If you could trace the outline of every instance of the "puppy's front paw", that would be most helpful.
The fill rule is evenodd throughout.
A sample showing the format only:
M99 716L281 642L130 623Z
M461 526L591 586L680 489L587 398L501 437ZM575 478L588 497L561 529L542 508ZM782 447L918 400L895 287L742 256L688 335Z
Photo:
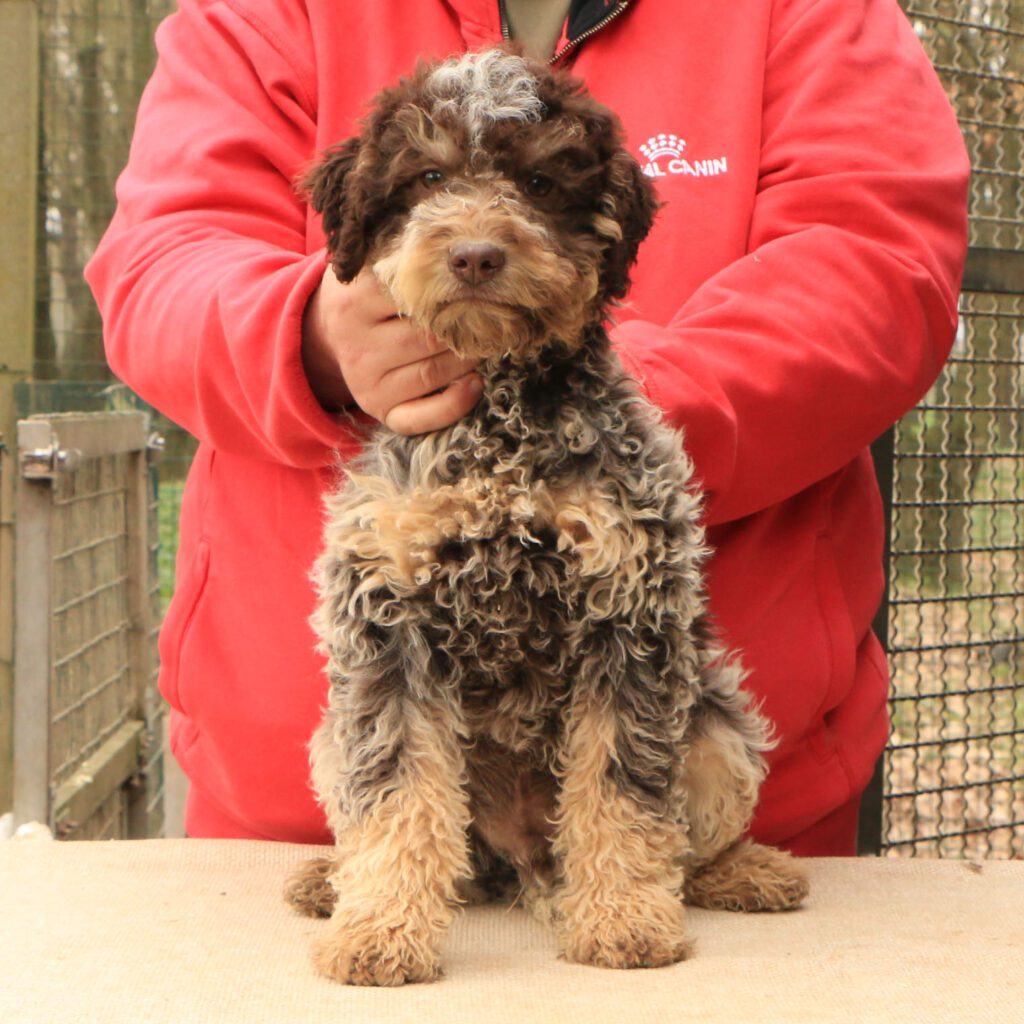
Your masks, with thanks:
M597 934L567 936L564 946L564 953L567 959L582 964L615 969L649 968L667 966L688 958L692 952L692 945L683 933L660 932L645 926L643 922L614 922Z
M692 953L692 946L685 934L683 904L668 891L644 892L639 898L617 900L594 907L581 914L578 909L565 917L562 932L562 949L566 958L577 963L617 969L625 969L667 966L685 959Z
M378 931L363 923L347 928L340 924L336 929L332 920L332 935L315 944L313 958L316 969L327 977L345 984L394 987L408 983L433 981L440 977L441 969L437 952L400 929L382 927Z

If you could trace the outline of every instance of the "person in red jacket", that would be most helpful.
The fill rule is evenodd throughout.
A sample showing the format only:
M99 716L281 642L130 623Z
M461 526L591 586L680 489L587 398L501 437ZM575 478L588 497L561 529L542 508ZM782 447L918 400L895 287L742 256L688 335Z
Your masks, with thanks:
M630 146L665 203L635 267L633 288L612 335L624 361L685 437L706 497L710 606L721 634L751 670L748 684L779 735L751 834L800 854L853 853L858 800L887 737L887 668L870 624L882 592L882 509L867 446L919 400L936 376L952 342L965 242L967 159L952 111L913 31L894 0L750 0L746 3L575 0L560 5L491 0L389 0L341 7L326 0L185 0L158 32L159 63L142 99L130 161L118 184L118 211L86 273L104 315L109 364L134 390L200 439L182 507L177 589L161 634L161 689L172 707L171 746L191 781L186 816L188 834L329 843L330 834L308 784L307 747L327 692L309 621L315 599L308 575L321 541L321 497L376 420L409 434L450 424L471 409L480 389L474 370L407 325L368 274L343 286L326 269L321 227L292 184L325 147L355 133L368 99L417 61L500 43L513 21L531 48L570 68L622 119ZM545 24L529 8L559 9Z

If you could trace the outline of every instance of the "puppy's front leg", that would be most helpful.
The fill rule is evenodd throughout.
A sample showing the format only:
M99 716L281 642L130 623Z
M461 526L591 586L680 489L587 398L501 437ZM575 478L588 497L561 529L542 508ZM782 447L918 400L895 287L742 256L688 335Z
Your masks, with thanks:
M457 706L440 699L414 699L404 692L382 700L385 683L378 680L372 727L367 718L351 717L352 709L331 709L314 746L315 753L326 731L336 740L346 733L359 748L341 760L355 770L332 786L333 798L348 804L345 814L334 817L337 836L336 868L329 880L338 898L324 936L314 947L314 962L320 972L336 980L352 984L390 986L435 979L440 975L439 944L456 911L455 880L470 874L467 838L469 815L463 780L463 764ZM361 727L371 727L377 736L353 736Z
M620 725L613 710L614 696L591 691L575 696L568 713L561 762L561 787L554 849L561 862L564 881L555 909L564 956L573 961L605 967L626 968L662 966L684 959L689 951L684 926L681 860L685 847L685 830L665 800L617 782L616 762L622 768L616 741Z

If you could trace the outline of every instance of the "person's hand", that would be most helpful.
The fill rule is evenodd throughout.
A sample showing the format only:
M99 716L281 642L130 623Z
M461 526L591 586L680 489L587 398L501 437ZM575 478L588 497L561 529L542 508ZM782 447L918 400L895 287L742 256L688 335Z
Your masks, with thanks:
M330 266L307 304L302 325L302 360L313 392L324 408L337 411L352 403L399 434L411 435L440 429L458 421L475 406L482 392L482 380L473 370L476 363L460 359L436 339L410 321L400 318L392 301L380 287L371 270L365 269L350 283L340 283Z

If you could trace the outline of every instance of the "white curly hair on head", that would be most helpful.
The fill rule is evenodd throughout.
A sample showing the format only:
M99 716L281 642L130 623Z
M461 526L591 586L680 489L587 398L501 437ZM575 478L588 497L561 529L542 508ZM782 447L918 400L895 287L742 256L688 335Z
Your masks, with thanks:
M466 126L473 146L479 145L484 132L493 124L507 120L529 123L539 122L544 114L544 104L538 95L536 78L523 58L497 49L451 57L438 66L430 75L426 84L427 93L434 101L439 112L449 112Z

